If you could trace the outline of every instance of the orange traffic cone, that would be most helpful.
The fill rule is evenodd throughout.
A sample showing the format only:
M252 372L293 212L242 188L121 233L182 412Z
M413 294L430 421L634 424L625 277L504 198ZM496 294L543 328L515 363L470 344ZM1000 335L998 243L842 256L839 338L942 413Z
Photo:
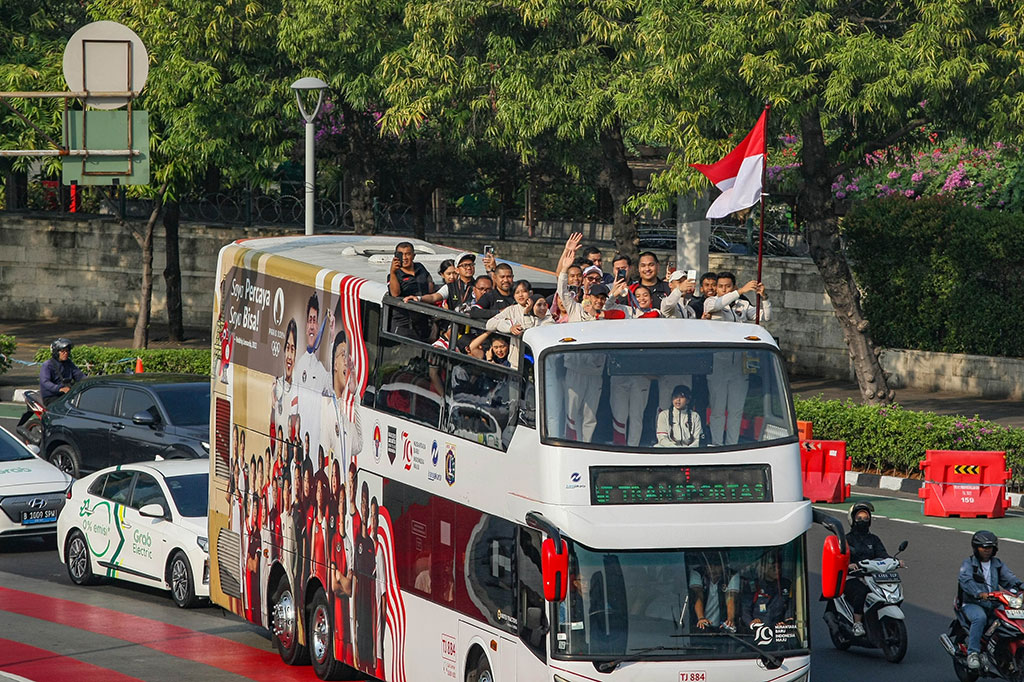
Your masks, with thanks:
M143 363L141 357L137 357L135 365L135 372L136 374L144 372Z

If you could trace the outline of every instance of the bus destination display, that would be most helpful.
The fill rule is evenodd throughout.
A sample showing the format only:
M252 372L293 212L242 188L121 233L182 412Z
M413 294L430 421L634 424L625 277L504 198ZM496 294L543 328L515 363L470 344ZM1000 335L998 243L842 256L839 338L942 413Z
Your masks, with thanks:
M719 465L655 467L592 467L590 471L592 504L598 505L718 503L751 502L772 502L769 464L753 465Z

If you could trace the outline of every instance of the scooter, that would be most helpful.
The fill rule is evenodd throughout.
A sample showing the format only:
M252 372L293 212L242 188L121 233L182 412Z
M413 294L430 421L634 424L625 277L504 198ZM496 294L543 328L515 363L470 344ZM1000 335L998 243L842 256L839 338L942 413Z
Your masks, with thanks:
M887 661L894 663L900 662L906 654L908 642L904 614L900 608L903 601L903 591L898 569L902 566L897 556L906 549L908 542L904 540L893 557L881 559L865 559L851 566L850 576L861 580L868 589L864 605L863 624L866 634L858 636L853 633L854 618L852 609L843 594L829 601L824 616L834 646L840 650L846 650L853 646L869 648L880 648Z
M1016 592L1000 591L991 593L990 600L996 603L990 617L990 622L983 635L980 654L980 670L971 670L967 663L967 646L969 623L959 604L954 607L956 616L950 625L949 633L940 635L940 642L953 659L955 673L961 682L975 682L981 675L1018 682L1024 680L1024 596Z
M21 417L15 430L27 446L41 446L43 432L41 418L46 409L43 399L38 391L27 391L23 396L28 409Z

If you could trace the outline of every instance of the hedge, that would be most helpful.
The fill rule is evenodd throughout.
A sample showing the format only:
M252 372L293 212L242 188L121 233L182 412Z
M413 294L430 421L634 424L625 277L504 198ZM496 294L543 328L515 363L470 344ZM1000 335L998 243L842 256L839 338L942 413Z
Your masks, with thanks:
M12 365L11 356L14 355L16 348L16 338L13 336L0 334L0 374L5 373Z
M165 372L195 374L209 376L211 364L210 349L122 349L91 346L74 346L72 350L72 361L88 375L100 375L134 371L136 357L142 357L144 370L148 372ZM43 362L50 357L51 351L47 346L36 351L35 358L36 362Z
M925 450L963 450L1006 451L1007 467L1013 470L1013 486L1018 489L1024 481L1024 429L1004 426L975 417L949 416L907 410L896 404L889 406L861 405L850 400L843 401L813 398L795 400L797 419L813 422L814 439L845 441L855 469L906 476L920 476L918 464L925 456Z
M944 197L926 198L915 201L900 196L857 203L843 221L843 234L859 287L863 290L863 306L875 342L885 347L994 356L1024 357L1024 291L1020 286L1024 263L1024 219L1022 215L979 210Z

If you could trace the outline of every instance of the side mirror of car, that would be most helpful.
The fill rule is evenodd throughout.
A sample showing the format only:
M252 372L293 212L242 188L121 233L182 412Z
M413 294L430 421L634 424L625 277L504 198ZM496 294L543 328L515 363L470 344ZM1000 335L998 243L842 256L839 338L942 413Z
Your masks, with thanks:
M158 423L159 419L149 411L144 410L134 414L132 418L132 422L137 425L146 426L152 426Z
M155 503L151 503L143 506L138 510L141 516L149 518L155 518L162 519L166 517L165 511L162 505Z

